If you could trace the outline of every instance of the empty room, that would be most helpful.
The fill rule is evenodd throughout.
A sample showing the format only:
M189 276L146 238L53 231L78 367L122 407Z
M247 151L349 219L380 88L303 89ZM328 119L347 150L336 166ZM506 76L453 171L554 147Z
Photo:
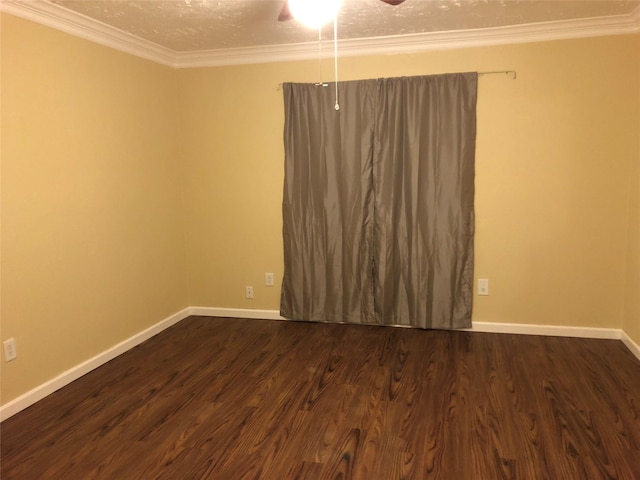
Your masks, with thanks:
M0 342L0 479L362 479L366 480L477 479L640 479L640 1L312 0L2 0L0 18Z

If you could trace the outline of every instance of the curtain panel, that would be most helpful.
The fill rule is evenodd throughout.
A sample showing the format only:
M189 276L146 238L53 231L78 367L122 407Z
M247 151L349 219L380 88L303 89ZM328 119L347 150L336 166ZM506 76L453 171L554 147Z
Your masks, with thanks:
M283 85L285 112L285 178L283 204L284 273L281 300L281 316L293 319L320 321L413 326L423 328L462 328L471 326L473 279L474 195L477 73L364 80L338 83L340 110L335 111L334 84L330 88L308 84L287 83Z

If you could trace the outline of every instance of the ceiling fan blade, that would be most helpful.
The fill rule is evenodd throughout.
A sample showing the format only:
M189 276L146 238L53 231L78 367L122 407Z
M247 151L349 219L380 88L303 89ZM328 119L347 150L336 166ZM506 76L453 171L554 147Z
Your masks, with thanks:
M289 7L288 0L285 0L283 4L280 12L278 17L278 21L287 21L293 19L293 15L291 13Z
M400 4L404 2L406 0L381 0L384 2L390 5L391 5L395 6Z

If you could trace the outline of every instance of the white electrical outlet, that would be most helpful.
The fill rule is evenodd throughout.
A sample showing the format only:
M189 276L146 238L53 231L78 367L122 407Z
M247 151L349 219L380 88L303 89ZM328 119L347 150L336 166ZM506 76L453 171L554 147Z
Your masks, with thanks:
M17 356L16 343L14 338L11 338L3 342L5 358L7 362L14 360Z
M254 291L252 286L246 286L245 288L246 298L249 299L254 299Z
M265 285L270 287L274 286L274 274L272 273L265 273Z
M488 296L489 294L489 280L487 279L478 279L477 290L477 294L480 296Z

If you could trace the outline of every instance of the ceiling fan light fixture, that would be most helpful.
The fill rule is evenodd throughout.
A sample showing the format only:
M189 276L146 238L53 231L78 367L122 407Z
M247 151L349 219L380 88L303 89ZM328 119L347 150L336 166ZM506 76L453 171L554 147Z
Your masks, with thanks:
M288 0L288 4L291 15L297 20L307 27L316 29L334 19L338 12L343 0Z

